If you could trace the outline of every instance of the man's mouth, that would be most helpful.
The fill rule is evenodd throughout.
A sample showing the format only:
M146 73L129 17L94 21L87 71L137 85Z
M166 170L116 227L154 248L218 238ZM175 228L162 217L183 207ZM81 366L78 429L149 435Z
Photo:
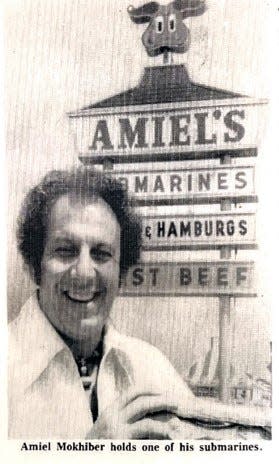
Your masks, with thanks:
M71 301L75 303L81 303L86 304L94 301L104 294L104 291L99 290L97 291L92 292L79 290L80 291L65 290L67 291L63 291L63 294Z

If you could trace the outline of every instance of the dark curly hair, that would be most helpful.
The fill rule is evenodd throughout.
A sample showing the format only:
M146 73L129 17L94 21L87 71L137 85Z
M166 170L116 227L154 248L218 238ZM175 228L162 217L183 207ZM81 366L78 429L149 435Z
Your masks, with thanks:
M140 253L141 239L141 224L139 218L130 208L127 194L120 182L107 175L86 167L80 167L69 171L52 171L47 174L38 185L31 189L25 199L19 216L17 234L18 248L30 270L36 283L40 285L41 273L41 263L46 241L49 215L53 205L61 195L73 193L80 201L100 196L110 207L118 220L121 230L120 249L120 280L127 272L129 268L137 262Z

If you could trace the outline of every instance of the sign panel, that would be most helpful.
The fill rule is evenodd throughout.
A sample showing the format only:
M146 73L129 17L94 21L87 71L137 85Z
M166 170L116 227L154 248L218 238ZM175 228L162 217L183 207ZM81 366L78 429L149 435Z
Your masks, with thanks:
M231 156L256 156L257 152L256 148L258 140L258 127L261 127L263 101L256 101L246 98L240 98L223 101L188 102L171 105L157 105L138 107L101 109L88 110L70 114L70 119L78 152L82 161L97 163L109 158L118 163L134 162L158 160L191 159L220 157L224 151L230 152Z
M253 262L212 262L168 263L164 262L150 263L140 263L129 270L120 292L121 296L186 296L190 297L201 296L209 297L230 296L239 297L256 296L255 285L255 271Z
M254 214L239 214L228 213L224 214L190 215L164 216L156 216L142 217L143 225L143 249L148 250L194 249L217 249L221 246L228 246L248 249L251 248L256 248L256 226Z
M226 198L231 198L237 201L254 201L255 189L254 172L254 167L250 166L239 167L233 166L228 167L183 169L174 169L170 171L163 170L141 171L111 171L106 172L120 181L124 185L128 192L134 199L134 203L139 205L150 204L178 204L217 203Z

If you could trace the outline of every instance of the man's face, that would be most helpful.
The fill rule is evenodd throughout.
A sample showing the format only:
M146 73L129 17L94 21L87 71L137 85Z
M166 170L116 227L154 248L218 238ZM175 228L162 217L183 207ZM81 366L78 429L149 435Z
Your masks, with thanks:
M75 340L85 340L91 337L99 337L108 317L114 299L118 291L120 251L120 227L116 217L108 205L103 199L99 198L89 202L79 202L76 198L66 195L59 198L52 208L49 221L46 244L41 264L40 306L52 324L63 334Z

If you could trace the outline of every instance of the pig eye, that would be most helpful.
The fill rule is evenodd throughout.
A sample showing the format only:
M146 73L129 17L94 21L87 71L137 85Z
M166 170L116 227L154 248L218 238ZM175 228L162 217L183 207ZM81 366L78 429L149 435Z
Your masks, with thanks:
M174 32L176 29L176 18L175 14L171 14L169 17L169 30L170 32Z
M164 29L164 20L163 16L158 16L156 19L156 32L158 33L162 33Z

